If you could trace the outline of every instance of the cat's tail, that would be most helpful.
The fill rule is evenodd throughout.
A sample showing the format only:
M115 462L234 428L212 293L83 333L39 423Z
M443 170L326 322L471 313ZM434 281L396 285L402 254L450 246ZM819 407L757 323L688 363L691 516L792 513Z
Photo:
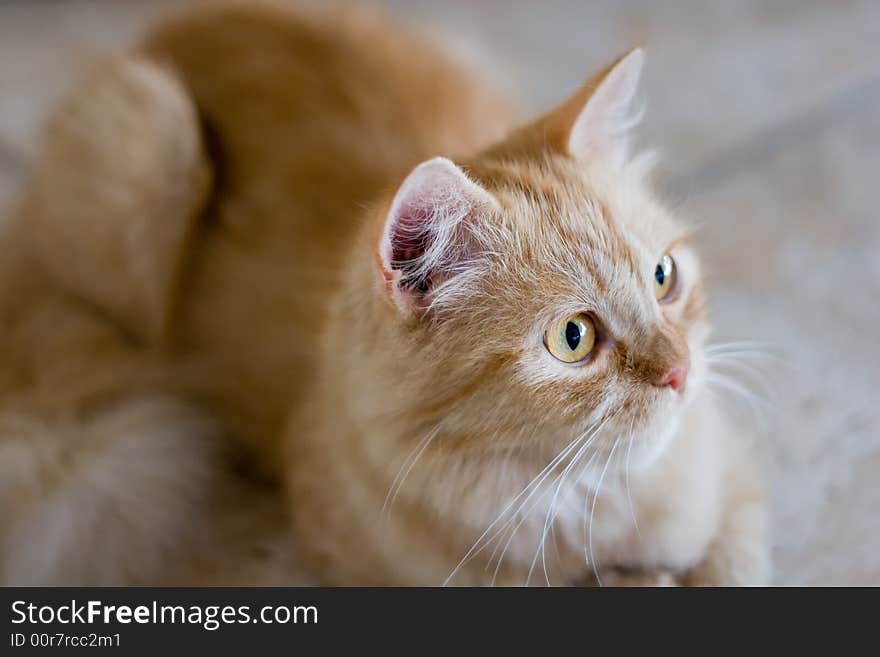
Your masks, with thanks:
M188 253L192 234L209 199L213 174L205 149L199 116L187 90L171 70L141 55L124 55L99 63L49 120L32 180L22 204L23 222L43 266L62 288L86 301L122 326L130 336L150 344L161 340L166 329L179 279Z

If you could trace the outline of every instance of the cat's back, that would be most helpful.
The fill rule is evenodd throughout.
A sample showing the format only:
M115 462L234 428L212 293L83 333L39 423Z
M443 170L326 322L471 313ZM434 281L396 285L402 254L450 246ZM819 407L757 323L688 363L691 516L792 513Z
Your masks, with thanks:
M357 11L310 13L282 5L226 4L186 14L157 27L141 48L155 61L170 68L190 94L200 118L207 155L213 170L213 191L197 246L203 257L219 243L247 245L248 259L258 249L262 260L271 259L273 249L290 266L303 272L307 281L323 269L331 273L345 253L365 206L393 188L414 164L437 155L469 155L505 133L510 123L508 105L479 81L421 39L396 28L387 18L373 12ZM195 274L220 271L227 262L195 262Z
M419 39L398 30L381 16L358 12L310 14L286 8L240 4L217 7L176 18L156 29L142 47L149 57L171 69L191 95L203 125L204 140L214 176L212 197L198 234L180 295L175 341L223 374L212 378L222 389L209 392L226 408L234 408L257 441L273 440L279 422L308 380L326 302L335 289L365 207L395 185L416 163L439 154L470 154L498 137L509 126L508 107L481 83Z
M414 163L438 153L467 154L491 141L507 129L506 108L499 98L425 42L398 29L382 16L362 11L310 13L280 6L233 4L184 15L159 26L145 41L144 50L161 63L168 64L188 88L203 119L224 194L242 191L247 183L279 181L298 199L327 201L328 191L349 201L375 197L377 190L395 183Z

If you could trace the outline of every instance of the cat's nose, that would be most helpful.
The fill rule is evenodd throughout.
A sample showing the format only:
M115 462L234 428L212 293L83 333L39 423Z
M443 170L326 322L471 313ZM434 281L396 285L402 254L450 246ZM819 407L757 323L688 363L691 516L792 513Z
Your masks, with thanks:
M675 391L681 393L685 387L689 369L689 364L687 362L673 367L655 384L661 387L670 387Z

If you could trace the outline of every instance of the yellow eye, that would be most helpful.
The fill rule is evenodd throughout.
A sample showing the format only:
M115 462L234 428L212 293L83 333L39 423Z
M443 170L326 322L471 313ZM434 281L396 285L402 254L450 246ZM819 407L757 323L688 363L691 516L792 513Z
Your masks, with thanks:
M567 363L577 363L588 357L592 351L595 344L596 337L594 324L586 314L578 313L556 322L550 326L545 335L545 345L549 352L560 361Z
M677 273L675 263L670 255L666 253L656 267L654 274L654 293L657 300L662 303L671 301L676 292Z

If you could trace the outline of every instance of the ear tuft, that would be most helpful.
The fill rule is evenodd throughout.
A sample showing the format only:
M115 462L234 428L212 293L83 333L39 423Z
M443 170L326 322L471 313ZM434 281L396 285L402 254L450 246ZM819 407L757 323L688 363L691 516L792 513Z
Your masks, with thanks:
M462 270L475 255L476 246L473 237L474 221L497 208L497 202L486 190L471 180L451 161L441 156L418 165L409 175L396 193L384 225L378 253L381 266L393 300L404 311L427 306L426 299L433 288Z

